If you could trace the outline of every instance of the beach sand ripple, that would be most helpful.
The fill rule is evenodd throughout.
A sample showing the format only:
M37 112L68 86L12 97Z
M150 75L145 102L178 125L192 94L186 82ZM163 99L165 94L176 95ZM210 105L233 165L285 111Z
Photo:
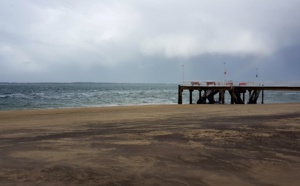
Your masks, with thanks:
M268 105L164 105L74 109L31 110L25 111L4 111L0 113L0 185L206 185L300 185L300 104L270 104Z

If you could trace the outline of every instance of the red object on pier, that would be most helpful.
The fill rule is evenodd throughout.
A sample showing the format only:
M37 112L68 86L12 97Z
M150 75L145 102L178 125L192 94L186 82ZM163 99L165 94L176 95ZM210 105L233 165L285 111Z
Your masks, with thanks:
M212 85L216 85L216 83L214 82L206 82L207 86Z
M191 82L192 87L194 85L199 85L200 87L200 82L192 81Z
M245 82L241 82L240 81L239 86L246 86L248 84Z
M233 86L233 83L232 82L228 82L224 85L229 86Z

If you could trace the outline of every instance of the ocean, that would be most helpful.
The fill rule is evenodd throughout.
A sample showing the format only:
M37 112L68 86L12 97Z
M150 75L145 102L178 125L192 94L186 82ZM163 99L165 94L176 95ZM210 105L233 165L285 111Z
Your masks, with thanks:
M178 84L158 84L128 83L0 83L0 110L48 109L55 108L97 107L114 106L142 105L161 104L177 104L178 100ZM300 102L300 92L282 91L265 91L264 98L264 103L285 103ZM183 91L183 104L189 104L189 91ZM193 95L194 101L192 102L196 103L198 95L196 90ZM225 101L226 105L230 103L230 97L227 93Z

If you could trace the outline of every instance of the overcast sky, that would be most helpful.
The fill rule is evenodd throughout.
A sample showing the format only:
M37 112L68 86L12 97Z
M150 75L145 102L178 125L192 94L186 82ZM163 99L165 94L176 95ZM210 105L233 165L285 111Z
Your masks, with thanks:
M223 80L223 74L225 67L227 72L226 80L247 81L255 81L257 69L260 81L267 80L285 81L290 80L300 81L300 10L300 0L85 0L0 0L0 82L138 82L177 83L183 80L183 68L185 80Z

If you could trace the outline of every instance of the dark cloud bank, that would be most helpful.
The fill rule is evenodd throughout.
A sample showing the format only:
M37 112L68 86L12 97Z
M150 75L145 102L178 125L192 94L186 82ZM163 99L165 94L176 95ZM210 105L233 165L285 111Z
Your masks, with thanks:
M0 1L0 82L79 82L89 81L96 82L148 82L177 83L182 81L182 65L184 65L185 80L223 80L223 70L227 68L227 80L255 81L257 67L260 80L287 81L300 81L300 52L300 23L297 19L299 15L300 1L296 0L285 1L281 0L248 0L242 1L236 0L216 1L193 0L189 1L177 0L152 0L139 1L135 0L115 1L54 1L45 2L30 0Z

